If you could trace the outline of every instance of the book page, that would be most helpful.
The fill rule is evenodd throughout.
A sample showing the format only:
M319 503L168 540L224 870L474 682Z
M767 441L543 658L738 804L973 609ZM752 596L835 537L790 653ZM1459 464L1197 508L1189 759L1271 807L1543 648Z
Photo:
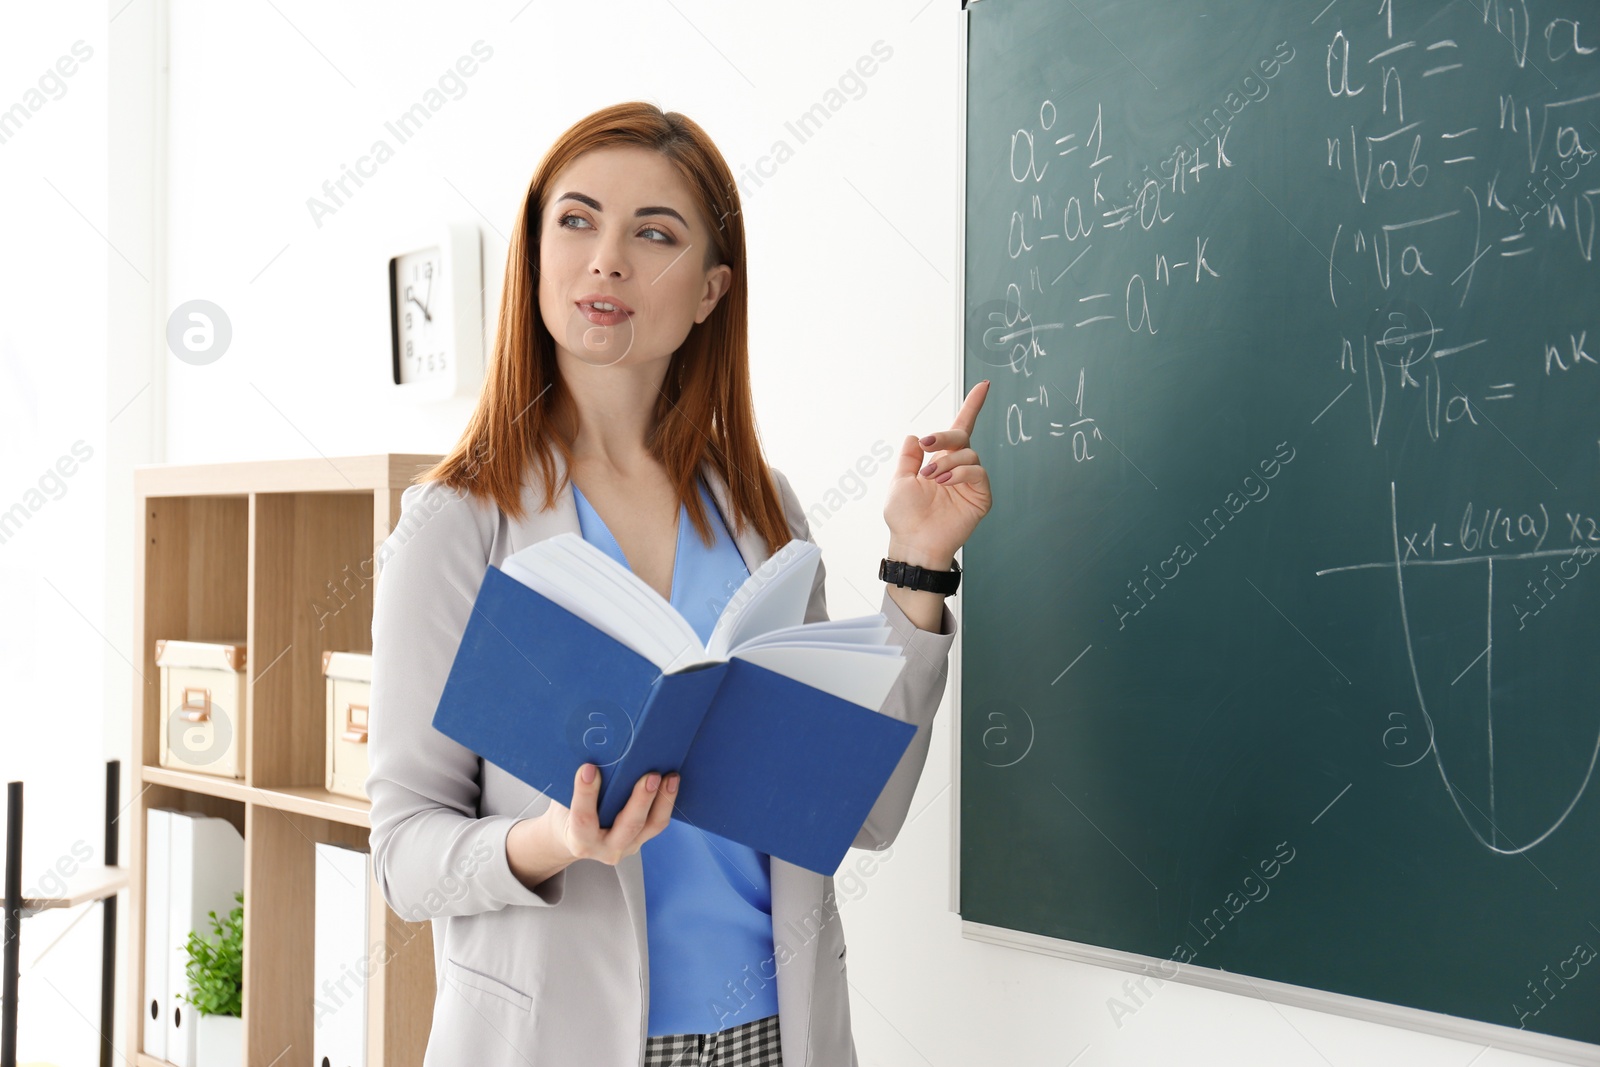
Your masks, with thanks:
M504 573L546 597L663 669L682 656L686 647L703 657L703 647L689 622L636 575L575 533L565 532L539 541L506 557L500 568Z
M853 703L878 711L905 666L904 650L899 646L854 649L823 645L792 644L737 652L735 657L768 669Z
M607 603L631 623L641 624L634 632L636 639L650 644L634 649L659 666L670 658L677 646L671 629L676 611L668 605L663 612L663 602L648 588L641 590L629 580L632 573L596 548L603 561L589 554L576 551L570 542L558 546L575 574L583 574L590 585L592 596Z
M753 637L731 650L730 657L746 649L795 642L824 642L833 646L887 645L893 632L882 612L848 619L828 620L776 629Z
M747 577L724 608L705 647L708 657L725 660L731 650L753 637L772 630L801 624L804 620L820 557L820 550L813 542L791 539Z

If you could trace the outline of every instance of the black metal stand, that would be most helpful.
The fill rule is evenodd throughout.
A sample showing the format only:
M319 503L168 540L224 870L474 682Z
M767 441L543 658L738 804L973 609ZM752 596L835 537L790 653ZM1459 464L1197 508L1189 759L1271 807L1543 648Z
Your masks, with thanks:
M21 866L23 817L23 782L11 781L8 786L5 882L3 1012L0 1016L0 1067L16 1067L16 1035L18 1020L18 989L20 958L20 927L22 916Z
M102 961L100 1019L100 1067L112 1067L114 1047L116 950L118 905L118 894L112 894L102 899ZM106 866L119 865L118 830L120 787L120 760L109 760L107 764L104 814L105 832L103 855Z
M20 931L24 915L21 879L23 820L23 782L14 780L8 784L4 902L4 968L0 1009L0 1067L16 1067L20 964ZM115 1000L114 996L117 900L115 892L99 898L103 906L100 1067L112 1067L113 1041ZM117 817L120 788L120 760L107 761L105 800L105 866L117 866L118 853Z

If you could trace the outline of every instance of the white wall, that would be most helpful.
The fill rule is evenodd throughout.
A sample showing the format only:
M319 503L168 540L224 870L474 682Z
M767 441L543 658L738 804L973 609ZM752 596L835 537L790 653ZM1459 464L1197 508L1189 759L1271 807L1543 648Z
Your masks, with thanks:
M162 315L191 298L220 304L234 329L231 350L207 367L162 357L155 404L163 409L167 463L447 449L462 429L468 401L427 408L397 405L388 398L385 263L420 219L473 219L485 237L485 321L495 322L507 235L534 165L558 132L593 108L636 97L691 115L710 132L741 177L784 139L794 157L746 187L755 386L764 444L805 501L824 509L813 522L828 562L830 609L839 616L875 611L881 593L875 570L888 536L881 515L886 470L854 489L848 472L902 437L946 427L961 398L956 371L960 20L956 0L901 0L868 6L843 0L775 8L729 0L349 6L289 0L243 6L170 0L170 141ZM964 940L949 905L955 686L951 686L913 815L895 848L846 900L856 1039L864 1064L1385 1064L1498 1067L1544 1061L1170 982L1119 1028L1106 1004L1123 993L1124 973ZM416 102L479 39L494 53L413 139L398 146L383 124ZM818 102L880 40L893 53L805 144L784 126ZM319 225L306 205L384 137L396 154Z
M25 785L23 891L51 892L53 878L102 861L104 760L120 750L102 739L107 665L114 662L125 708L129 673L109 632L105 543L107 466L112 432L106 385L107 142L105 30L97 5L81 2L9 10L0 55L0 292L0 621L0 674L7 694L0 716L0 780ZM42 1051L88 1063L96 1058L101 912L98 908L42 914L25 921L21 944L20 1059Z

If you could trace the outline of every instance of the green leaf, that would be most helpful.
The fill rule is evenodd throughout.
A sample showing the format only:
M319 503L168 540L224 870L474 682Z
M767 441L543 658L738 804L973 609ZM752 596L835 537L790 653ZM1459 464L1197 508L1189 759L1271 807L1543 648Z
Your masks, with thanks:
M216 941L209 941L193 931L188 933L184 947L188 956L185 970L189 989L179 997L194 1006L204 1015L242 1016L243 957L243 893L237 891L233 897L241 905L231 910L226 921L219 920L215 911L208 912Z

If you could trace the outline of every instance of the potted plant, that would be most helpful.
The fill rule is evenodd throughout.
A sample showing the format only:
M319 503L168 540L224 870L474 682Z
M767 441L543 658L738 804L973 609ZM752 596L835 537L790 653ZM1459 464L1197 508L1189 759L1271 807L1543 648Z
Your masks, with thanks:
M216 940L212 943L191 930L184 945L189 957L185 968L190 992L179 996L197 1009L196 1028L196 1067L242 1067L243 892L235 892L235 899L241 905L232 909L225 924L213 910L209 914Z

